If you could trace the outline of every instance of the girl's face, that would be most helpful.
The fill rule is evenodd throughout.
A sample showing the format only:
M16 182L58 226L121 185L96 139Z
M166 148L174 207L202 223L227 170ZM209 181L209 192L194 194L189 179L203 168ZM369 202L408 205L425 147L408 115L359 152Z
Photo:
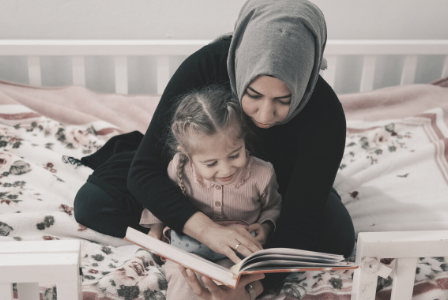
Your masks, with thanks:
M242 107L244 111L251 119L258 128L268 128L273 126L277 123L283 121L287 116L289 111L291 100L291 92L286 83L276 78L262 75L258 77L249 84L242 98Z
M205 179L221 185L227 185L233 182L242 168L246 165L247 160L244 140L242 139L235 141L224 134L219 133L212 136L202 136L196 135L192 136L190 142L192 142L196 145L194 153L190 157L198 173Z

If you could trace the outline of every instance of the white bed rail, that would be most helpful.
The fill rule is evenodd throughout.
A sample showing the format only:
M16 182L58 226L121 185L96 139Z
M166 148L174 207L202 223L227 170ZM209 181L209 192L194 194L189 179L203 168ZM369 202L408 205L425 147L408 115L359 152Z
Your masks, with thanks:
M128 94L128 71L127 57L136 55L143 56L157 56L157 93L162 93L170 78L170 63L169 56L182 55L189 55L211 41L207 40L0 40L0 56L28 56L28 66L29 84L38 86L42 85L40 61L40 56L72 56L72 81L74 85L86 86L84 56L115 56L115 89L117 93ZM328 40L325 55L328 61L328 69L321 74L330 85L334 87L337 67L338 57L345 55L363 55L363 66L359 91L373 90L377 57L381 55L406 55L405 61L401 76L401 85L413 84L416 70L418 55L445 55L441 77L448 76L448 40Z
M17 288L18 300L35 300L40 299L39 294L39 283L56 283L57 295L57 299L66 300L82 300L82 293L80 269L81 256L80 249L81 244L79 240L59 240L55 241L44 241L0 242L0 300L14 300L13 283L17 283Z
M367 232L359 233L357 242L356 263L360 265L363 258L397 258L395 266L393 278L391 300L408 300L412 298L413 289L415 280L417 261L419 257L448 256L448 231L405 231L401 232ZM358 268L355 272L354 277L352 295L352 300L374 300L376 292L378 275L374 273L366 272L365 268Z

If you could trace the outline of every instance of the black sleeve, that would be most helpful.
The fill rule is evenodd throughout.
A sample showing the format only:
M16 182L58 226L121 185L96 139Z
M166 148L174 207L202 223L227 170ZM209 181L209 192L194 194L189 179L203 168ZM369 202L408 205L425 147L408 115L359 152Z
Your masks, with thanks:
M307 105L309 109L303 111L306 120L298 126L296 135L298 146L293 169L284 197L280 216L277 222L277 228L275 236L271 241L270 247L283 247L310 250L315 250L322 216L344 152L346 132L346 125L345 116L341 105L335 93L325 81L320 79L312 99Z
M169 82L162 96L146 133L136 153L127 178L127 186L130 192L143 206L147 208L158 218L167 225L177 231L182 231L184 224L198 209L186 199L179 187L170 180L167 173L167 168L171 158L167 150L165 136L170 125L170 120L177 97L194 89L212 83L216 83L228 79L226 63L229 43L219 42L204 47L186 59L177 70Z

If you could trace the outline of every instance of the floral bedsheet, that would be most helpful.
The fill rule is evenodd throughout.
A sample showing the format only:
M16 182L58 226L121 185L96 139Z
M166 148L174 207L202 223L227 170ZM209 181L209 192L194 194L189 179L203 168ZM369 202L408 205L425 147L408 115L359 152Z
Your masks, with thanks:
M118 127L103 121L96 121L78 125L56 121L21 105L2 105L0 100L0 242L14 242L40 240L81 239L83 294L83 300L134 300L165 299L167 283L159 259L148 252L123 240L100 234L77 223L73 215L73 200L79 187L84 183L91 171L79 163L79 158L97 150L111 137L121 132ZM365 213L364 203L373 210L372 202L377 201L375 190L385 184L395 187L392 191L417 184L425 174L416 175L427 157L442 157L440 147L447 144L443 124L445 111L438 109L407 118L384 120L368 122L348 122L346 150L335 185L354 220L358 231L374 230L381 226L381 220L388 226L389 218L372 221L373 216ZM350 299L353 270L339 271L292 273L280 288L263 293L261 299ZM418 263L413 299L448 299L448 257L421 258ZM379 279L376 299L381 300L390 298L392 278ZM41 299L56 299L56 289L50 282L40 285ZM436 162L426 167L427 172L438 172L436 189L444 190L447 185ZM434 136L428 128L439 128ZM383 261L393 267L394 261ZM361 214L367 215L367 220L362 220Z

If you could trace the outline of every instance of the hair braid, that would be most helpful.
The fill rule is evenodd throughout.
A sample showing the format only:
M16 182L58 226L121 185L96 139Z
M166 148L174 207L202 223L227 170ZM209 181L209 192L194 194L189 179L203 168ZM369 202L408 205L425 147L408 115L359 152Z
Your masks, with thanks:
M185 165L188 160L188 157L184 154L181 152L179 152L179 161L177 167L177 174L178 184L183 194L188 198L187 191L186 193L186 188L183 181L183 170Z

